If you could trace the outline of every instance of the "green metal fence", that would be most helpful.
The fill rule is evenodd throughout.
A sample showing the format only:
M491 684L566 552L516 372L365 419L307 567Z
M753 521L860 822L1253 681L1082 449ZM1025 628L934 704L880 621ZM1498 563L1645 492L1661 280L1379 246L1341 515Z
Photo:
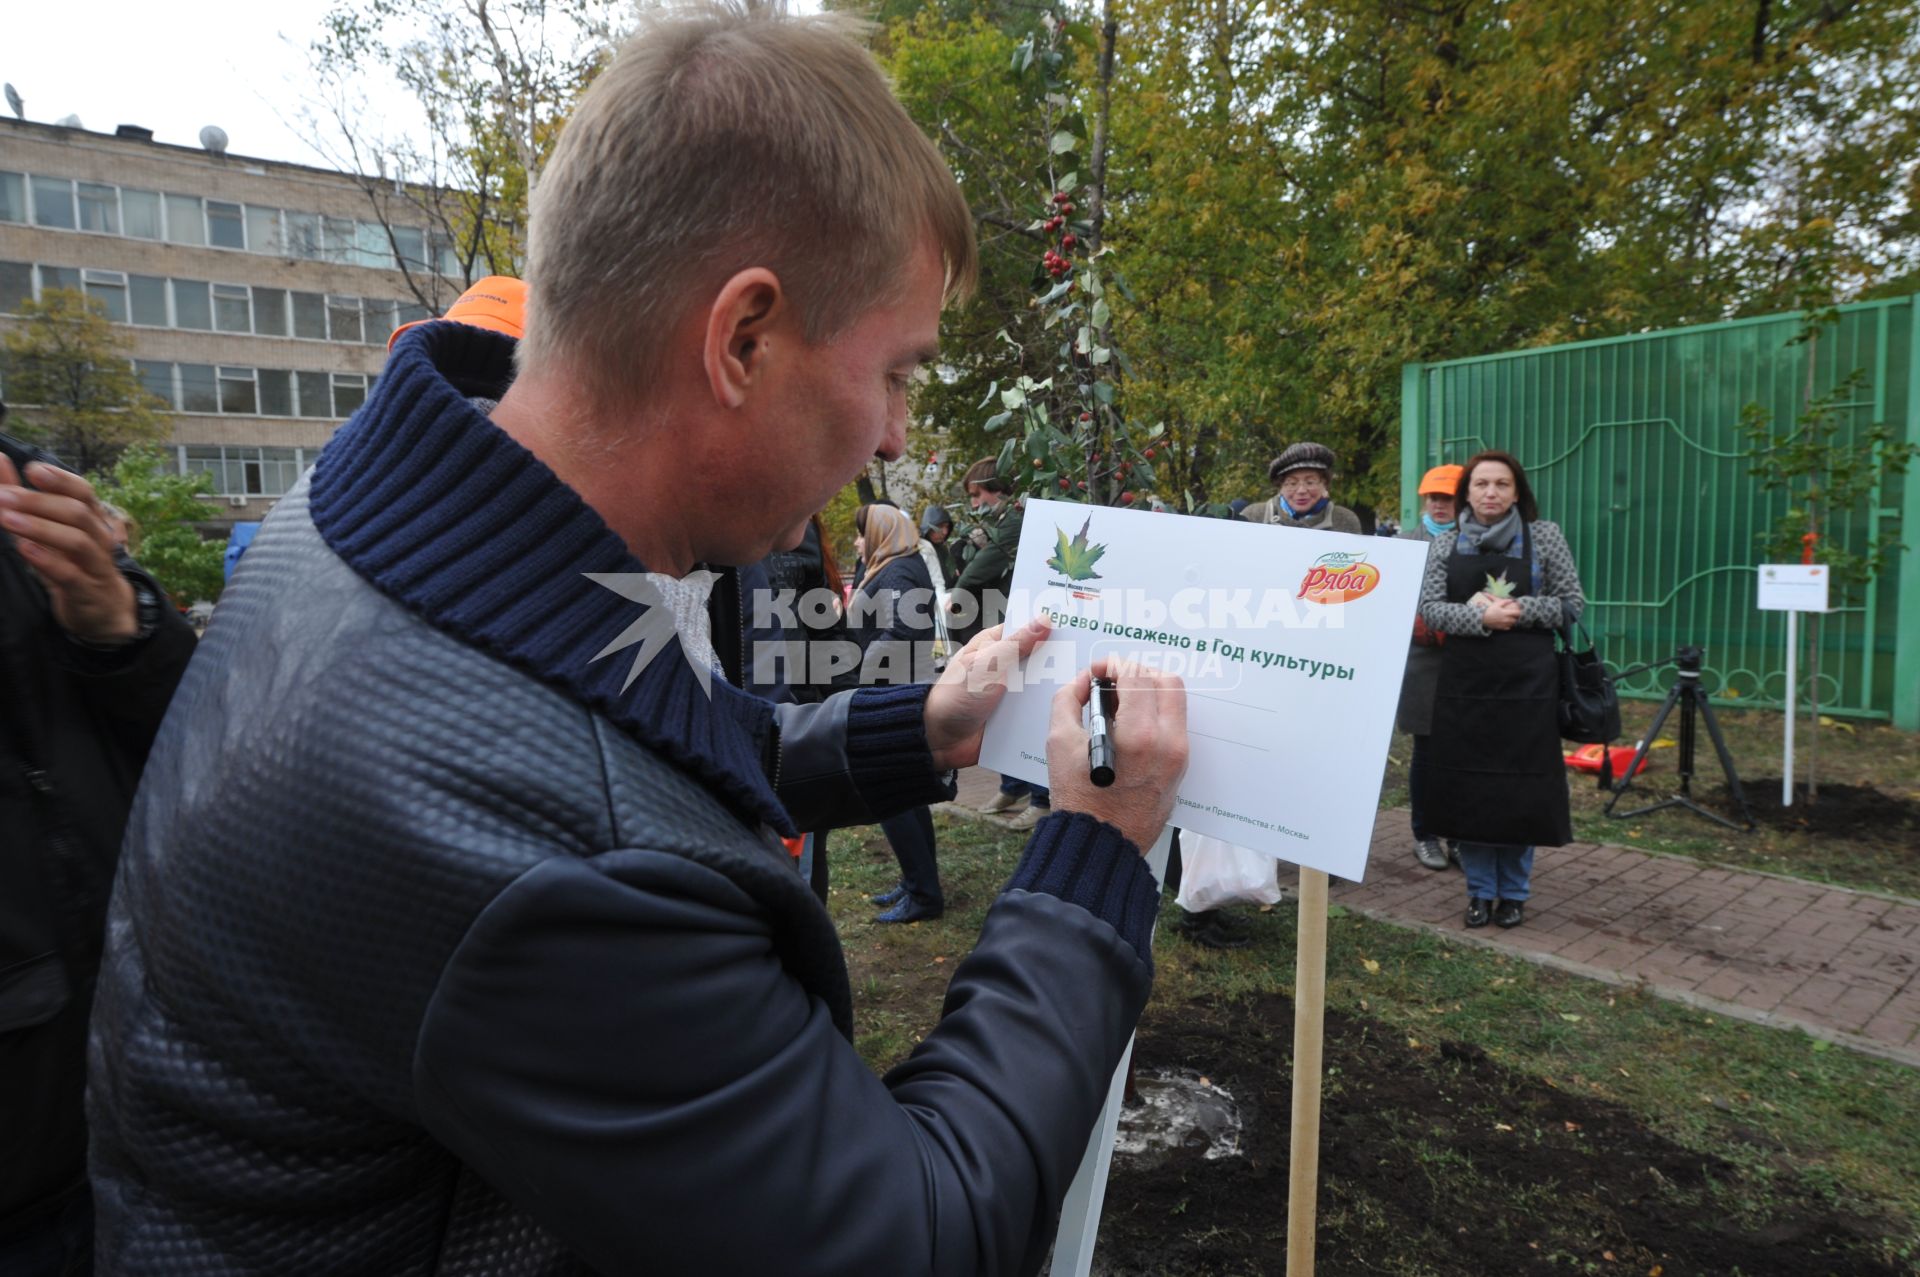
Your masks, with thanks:
M1801 414L1808 391L1827 393L1858 369L1865 379L1842 409L1843 438L1874 421L1920 445L1920 296L1849 305L1809 343L1794 344L1803 316L1780 315L1408 367L1403 374L1402 510L1414 511L1416 482L1427 467L1490 447L1510 450L1527 468L1543 515L1565 529L1590 600L1587 622L1616 669L1662 659L1684 643L1702 644L1717 700L1730 705L1784 705L1784 616L1754 608L1759 535L1787 508L1783 494L1764 492L1751 470L1739 424L1744 406L1759 402L1782 428ZM1874 585L1843 601L1820 623L1822 712L1884 719L1920 731L1920 475L1890 479L1862 512L1829 530L1856 547L1885 529L1903 527L1915 550L1900 552ZM1658 696L1670 680L1663 670L1626 680L1623 695Z

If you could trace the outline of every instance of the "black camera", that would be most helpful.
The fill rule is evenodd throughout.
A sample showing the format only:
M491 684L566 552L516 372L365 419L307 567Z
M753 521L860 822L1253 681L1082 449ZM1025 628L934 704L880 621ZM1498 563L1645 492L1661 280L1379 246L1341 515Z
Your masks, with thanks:
M8 435L0 430L0 455L4 455L12 464L22 484L30 488L34 486L26 478L26 467L30 464L37 462L63 469L70 469L55 455L45 449ZM0 401L0 425L4 425L7 415L7 409L5 403Z
M1704 656L1704 649L1697 645L1684 645L1677 650L1674 660L1680 672L1684 674L1699 674L1703 668Z

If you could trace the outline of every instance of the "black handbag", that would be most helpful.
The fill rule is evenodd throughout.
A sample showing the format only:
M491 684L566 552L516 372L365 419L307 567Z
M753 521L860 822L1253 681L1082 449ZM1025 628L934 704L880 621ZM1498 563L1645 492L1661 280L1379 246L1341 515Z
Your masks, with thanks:
M1613 677L1604 667L1584 626L1576 624L1558 629L1559 730L1562 738L1570 742L1607 745L1621 734L1621 715ZM1575 629L1586 644L1584 649L1576 648Z

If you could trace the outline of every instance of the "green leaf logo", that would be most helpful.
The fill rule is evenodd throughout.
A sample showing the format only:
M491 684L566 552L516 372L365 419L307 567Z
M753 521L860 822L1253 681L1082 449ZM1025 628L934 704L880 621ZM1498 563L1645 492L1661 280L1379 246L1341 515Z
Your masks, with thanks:
M1091 516L1070 542L1064 531L1056 526L1057 544L1054 554L1046 561L1046 565L1060 572L1070 581L1085 581L1101 578L1093 567L1106 551L1105 545L1087 543Z

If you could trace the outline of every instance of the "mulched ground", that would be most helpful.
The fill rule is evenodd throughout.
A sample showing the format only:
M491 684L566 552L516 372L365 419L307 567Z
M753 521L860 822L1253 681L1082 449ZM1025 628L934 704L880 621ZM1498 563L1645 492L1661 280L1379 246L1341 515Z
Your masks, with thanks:
M1754 1277L1900 1277L1876 1257L1881 1224L1838 1214L1799 1179L1762 1131L1741 1133L1766 1165L1764 1217L1739 1220L1713 1188L1740 1176L1731 1163L1680 1147L1618 1106L1566 1092L1503 1067L1469 1044L1410 1044L1405 1034L1371 1020L1328 1014L1317 1273L1322 1277L1383 1273L1470 1277L1535 1271ZM1208 1002L1150 1010L1137 1042L1140 1068L1195 1068L1234 1093L1245 1121L1244 1157L1207 1162L1197 1149L1181 1151L1151 1170L1115 1161L1095 1269L1107 1275L1284 1274L1292 1009L1289 999L1274 995L1225 1008Z
M1742 789L1756 823L1787 832L1841 839L1920 856L1920 802L1865 785L1821 783L1816 803L1808 804L1804 784L1797 790L1793 807L1782 806L1780 777L1742 778ZM1732 815L1733 804L1724 784L1716 784L1704 804Z

